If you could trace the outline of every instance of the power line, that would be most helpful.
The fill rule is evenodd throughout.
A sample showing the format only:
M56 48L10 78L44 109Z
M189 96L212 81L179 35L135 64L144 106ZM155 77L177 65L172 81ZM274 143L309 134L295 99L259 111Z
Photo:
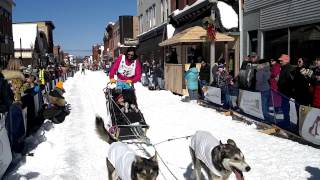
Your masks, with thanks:
M85 49L64 49L64 51L68 51L79 52L90 52L93 50L89 49L87 50Z

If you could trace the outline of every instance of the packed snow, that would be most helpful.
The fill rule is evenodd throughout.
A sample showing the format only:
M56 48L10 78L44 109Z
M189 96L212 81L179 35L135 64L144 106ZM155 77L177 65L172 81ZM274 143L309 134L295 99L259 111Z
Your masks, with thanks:
M192 135L198 130L210 131L216 138L221 139L224 144L229 137L234 140L245 156L247 163L252 167L250 172L244 173L245 179L254 180L289 180L320 179L320 150L288 140L266 135L256 130L254 126L250 126L233 120L230 116L225 116L209 108L202 107L195 103L182 102L180 96L174 95L168 91L150 91L137 82L135 86L139 107L143 113L147 122L150 126L147 135L153 144L156 144L170 138ZM73 78L69 78L64 84L66 91L65 97L72 107L71 113L62 124L57 125L46 122L39 133L28 139L39 145L32 150L33 156L26 156L26 160L21 162L19 167L9 175L8 180L23 179L83 179L98 180L107 179L107 170L105 162L109 145L98 138L95 131L95 113L107 119L103 89L109 80L103 72L93 72L87 71L85 76L78 73ZM190 139L181 138L177 140L165 142L156 145L159 155L164 161L177 179L190 179L192 170L191 161L189 150ZM158 158L160 169L158 179L175 179ZM230 179L236 179L233 174Z

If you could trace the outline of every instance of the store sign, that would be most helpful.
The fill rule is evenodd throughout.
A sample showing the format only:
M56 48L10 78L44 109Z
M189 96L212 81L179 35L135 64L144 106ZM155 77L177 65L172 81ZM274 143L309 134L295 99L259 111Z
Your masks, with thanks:
M137 39L125 38L124 41L124 45L129 46L137 46L139 42Z

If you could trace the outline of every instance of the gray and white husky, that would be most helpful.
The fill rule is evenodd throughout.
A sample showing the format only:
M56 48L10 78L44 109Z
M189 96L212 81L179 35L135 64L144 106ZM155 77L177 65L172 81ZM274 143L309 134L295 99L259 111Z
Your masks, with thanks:
M156 154L150 158L141 157L126 144L118 141L105 129L103 119L97 116L96 119L96 130L99 136L105 141L111 144L108 152L108 156L106 160L108 172L109 180L118 180L119 178L122 180L156 180L157 176L158 176L159 170L157 159L157 155Z
M223 144L214 137L208 132L204 131L198 131L192 136L190 147L190 151L194 168L193 174L196 180L200 180L201 172L201 168L203 168L207 174L208 178L211 180L224 180L228 179L232 172L235 174L237 180L244 180L243 172L247 172L251 169L249 165L245 162L244 156L233 140L229 139L227 140L227 144Z

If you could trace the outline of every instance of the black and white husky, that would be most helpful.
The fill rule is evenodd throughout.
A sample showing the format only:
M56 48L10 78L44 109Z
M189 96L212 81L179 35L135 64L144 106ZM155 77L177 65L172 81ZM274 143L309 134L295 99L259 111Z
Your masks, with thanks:
M96 130L99 136L105 141L111 144L108 152L108 156L106 160L108 172L109 180L118 180L119 178L122 180L156 180L157 176L158 176L159 170L157 159L157 155L156 154L150 158L147 158L137 155L135 151L133 150L126 144L118 141L110 135L108 131L105 129L103 119L100 117L96 117Z
M244 156L233 140L229 139L227 140L227 144L223 144L214 137L208 132L204 131L197 131L191 139L190 150L191 155L194 168L194 175L196 180L200 180L201 172L201 168L203 168L207 174L209 179L212 180L220 179L224 180L228 179L232 172L236 175L236 180L244 180L243 173L241 172L247 172L251 169L249 165L245 162Z

